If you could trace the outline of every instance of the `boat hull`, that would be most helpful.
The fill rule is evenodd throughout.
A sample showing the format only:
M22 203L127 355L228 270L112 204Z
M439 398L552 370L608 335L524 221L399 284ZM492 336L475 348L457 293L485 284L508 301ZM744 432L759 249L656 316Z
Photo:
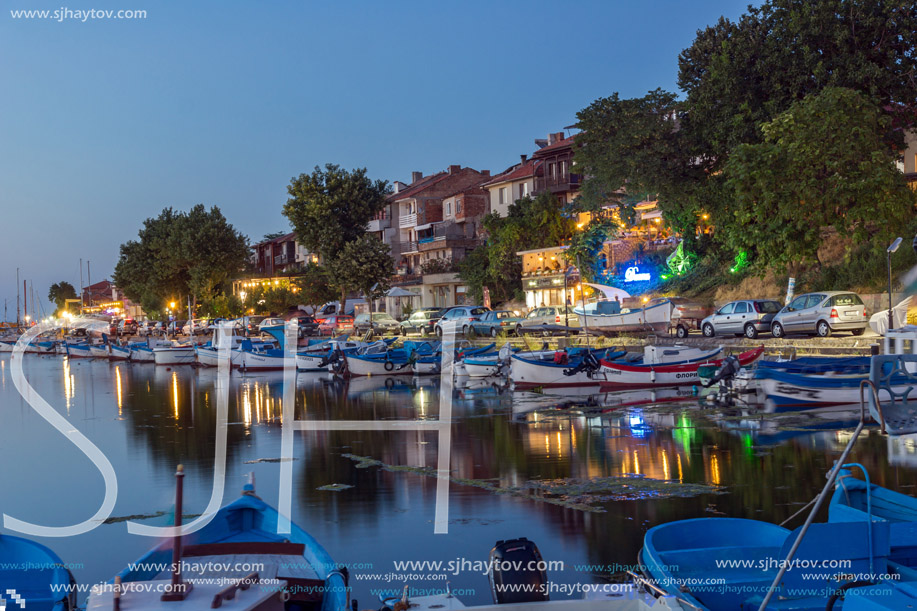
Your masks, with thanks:
M154 352L151 348L145 347L135 347L131 349L131 362L147 362L151 363L155 362Z
M71 344L66 346L68 358L92 358L92 354L90 353L90 349L88 345L77 345Z
M157 348L153 349L154 361L157 365L177 365L194 364L196 356L193 346L177 348Z
M219 349L206 347L196 347L196 359L198 364L205 367L218 367L220 363L219 354ZM242 354L240 350L230 350L230 363L231 367L239 367L241 362Z
M463 363L467 376L474 378L491 377L501 375L503 363L496 357L492 359L464 359Z
M702 365L713 365L718 367L722 364L723 358L713 361L704 361L673 365L629 365L603 360L601 370L604 377L602 384L603 390L620 390L674 386L692 385L700 383L698 368ZM740 366L747 366L763 354L763 347L743 353L739 357Z
M523 355L512 355L510 377L516 388L557 387L598 386L604 379L604 375L599 372L592 372L582 371L570 376L563 373L574 367L574 364L556 364L549 361L536 358L529 358ZM531 353L530 356L539 357L553 356L554 351L544 351L536 353Z
M356 355L345 355L346 363L346 375L353 376L368 376L372 375L381 376L398 376L405 375L410 376L414 373L410 363L407 361L401 362L376 358L367 358Z
M285 357L280 350L281 354L274 354L254 352L245 350L237 351L239 354L239 368L245 371L275 371L284 369Z
M860 384L868 376L833 376L796 374L771 370L759 370L755 381L759 399L765 404L765 411L775 413L787 411L795 411L847 404L858 404L860 400ZM895 392L904 392L909 386L905 384L891 386Z
M652 306L621 314L589 314L579 313L581 325L589 330L606 335L614 335L622 333L643 332L648 332L660 335L666 334L669 329L673 307L669 301Z

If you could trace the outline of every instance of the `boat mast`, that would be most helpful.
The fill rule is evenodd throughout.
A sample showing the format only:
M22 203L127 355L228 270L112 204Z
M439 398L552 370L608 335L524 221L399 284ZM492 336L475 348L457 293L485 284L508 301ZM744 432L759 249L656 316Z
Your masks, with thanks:
M27 281L23 279L23 297L24 305L23 309L24 313L24 317L26 320L29 318L28 307L28 300Z
M91 309L94 305L93 300L93 295L91 287L92 286L91 279L91 271L90 262L91 261L87 260L87 279L89 291L89 303Z
M17 309L16 316L17 316L16 320L17 328L20 327L20 302L21 298L19 290L19 269L17 266L16 273L17 299Z
M81 303L80 310L80 315L84 314L83 313L84 307L84 296L83 273L82 260L80 257L80 299Z

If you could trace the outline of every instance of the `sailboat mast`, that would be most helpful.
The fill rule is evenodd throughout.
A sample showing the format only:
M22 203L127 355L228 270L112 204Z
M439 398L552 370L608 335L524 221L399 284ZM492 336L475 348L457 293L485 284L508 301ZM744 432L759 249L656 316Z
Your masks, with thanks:
M17 308L16 317L17 329L20 325L20 310L21 296L19 290L19 269L17 266L16 275L17 297Z
M84 294L83 275L83 271L82 260L80 257L80 299L81 303L80 310L80 315L82 315L85 306L84 301Z

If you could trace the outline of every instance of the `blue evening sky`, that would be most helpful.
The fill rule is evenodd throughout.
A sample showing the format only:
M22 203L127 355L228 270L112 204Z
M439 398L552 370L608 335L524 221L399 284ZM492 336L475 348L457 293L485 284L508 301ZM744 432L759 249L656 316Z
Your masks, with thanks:
M499 172L534 149L533 140L575 122L575 112L615 90L630 98L657 87L675 90L678 52L691 44L697 30L724 16L734 19L744 12L747 2L718 0L492 1L300 1L280 2L108 0L3 0L0 16L0 206L4 226L0 238L0 300L9 299L9 318L15 318L16 268L32 282L48 314L47 287L60 279L79 285L79 259L91 260L94 282L111 275L121 243L134 238L142 221L169 206L185 210L198 203L219 206L233 225L255 241L266 233L289 228L281 212L290 178L327 162L366 168L374 178L409 181L412 169L430 173L454 164ZM11 9L146 9L145 20L14 20Z

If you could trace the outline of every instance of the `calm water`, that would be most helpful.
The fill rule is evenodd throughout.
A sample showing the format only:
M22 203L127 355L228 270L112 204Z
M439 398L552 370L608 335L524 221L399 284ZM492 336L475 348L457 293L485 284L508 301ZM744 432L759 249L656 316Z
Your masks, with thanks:
M531 480L596 477L637 473L652 478L723 486L727 494L705 494L689 498L645 498L599 502L605 513L591 513L453 483L449 487L449 533L434 535L436 479L411 472L391 472L376 467L360 469L342 454L366 455L392 465L436 466L437 432L299 432L295 433L293 519L320 540L337 562L368 567L351 573L365 575L396 573L393 560L484 560L496 540L525 536L537 543L545 559L563 561L565 569L550 573L555 583L604 582L604 571L580 565L634 564L646 528L670 520L724 515L781 522L810 500L823 483L826 470L849 438L849 430L831 420L816 419L778 428L770 421L711 412L689 402L655 408L601 409L623 400L613 395L588 398L516 393L488 386L454 389L451 467L456 477L519 486ZM35 389L107 455L117 471L119 490L114 516L145 515L171 510L176 464L186 465L186 513L200 513L210 497L215 441L215 372L184 367L168 368L145 364L123 364L28 355L23 366ZM0 513L52 527L80 522L95 513L102 501L103 481L93 464L22 401L10 378L10 355L0 356ZM232 375L230 391L226 502L235 499L249 472L255 472L258 495L277 505L280 455L282 374ZM439 388L433 379L333 381L323 374L298 374L296 394L297 419L435 419L439 408ZM80 584L105 581L152 546L153 540L128 534L124 522L103 525L82 536L42 540L69 563L83 563L74 573ZM913 492L917 477L917 445L910 440L888 441L872 429L859 443L851 458L866 465L874 482L905 492ZM470 604L490 602L485 575L463 571L448 579ZM403 587L405 581L350 579L361 608L378 606L370 589ZM445 580L410 581L414 588L444 588ZM331 483L354 486L338 492L316 490ZM555 405L566 409L533 412Z

